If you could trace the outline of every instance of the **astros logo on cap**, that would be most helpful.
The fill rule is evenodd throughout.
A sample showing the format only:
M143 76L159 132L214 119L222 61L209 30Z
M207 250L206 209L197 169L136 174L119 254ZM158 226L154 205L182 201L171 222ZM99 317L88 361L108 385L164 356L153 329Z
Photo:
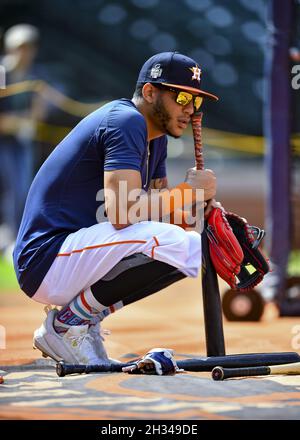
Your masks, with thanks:
M201 69L197 66L195 67L190 68L190 69L193 73L192 80L194 79L199 81L200 82Z

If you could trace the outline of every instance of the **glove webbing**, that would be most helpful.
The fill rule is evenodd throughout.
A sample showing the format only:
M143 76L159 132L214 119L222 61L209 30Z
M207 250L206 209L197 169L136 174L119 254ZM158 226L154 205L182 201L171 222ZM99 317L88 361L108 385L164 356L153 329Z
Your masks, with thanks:
M231 212L226 213L226 217L234 233L238 238L244 254L244 259L242 263L240 272L236 275L239 281L236 286L237 290L245 291L250 290L262 281L263 277L269 270L269 266L259 247L260 244L265 235L265 231L255 226L251 226L247 224L246 220ZM251 265L256 270L251 274L247 267Z

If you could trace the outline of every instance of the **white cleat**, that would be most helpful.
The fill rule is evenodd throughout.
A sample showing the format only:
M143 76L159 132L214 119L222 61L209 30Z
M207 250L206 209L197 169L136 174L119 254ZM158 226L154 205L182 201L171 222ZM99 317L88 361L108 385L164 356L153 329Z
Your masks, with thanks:
M91 321L91 323L89 327L89 334L93 337L94 343L94 348L99 358L103 359L102 363L117 364L122 363L119 361L108 357L106 350L103 343L104 339L100 326L100 320L96 315Z
M89 364L104 364L111 363L107 356L102 340L101 341L100 350L96 352L96 342L92 333L89 329L89 325L74 326L70 327L64 335L59 335L55 330L53 324L58 310L54 309L49 311L46 319L39 329L35 330L33 340L34 347L40 350L44 357L48 356L56 361L64 360L66 363Z

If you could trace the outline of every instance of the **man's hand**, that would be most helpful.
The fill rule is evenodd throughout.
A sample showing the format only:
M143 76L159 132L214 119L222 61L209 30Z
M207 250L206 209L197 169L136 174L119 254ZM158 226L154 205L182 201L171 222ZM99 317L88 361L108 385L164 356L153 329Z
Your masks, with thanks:
M206 220L209 216L211 212L214 208L219 208L223 210L225 210L224 209L220 202L218 202L214 199L210 199L205 207L204 213L204 217Z
M193 189L204 189L204 200L210 200L215 196L216 192L216 179L215 175L212 170L208 169L202 170L198 170L194 167L187 170L185 182L192 186Z

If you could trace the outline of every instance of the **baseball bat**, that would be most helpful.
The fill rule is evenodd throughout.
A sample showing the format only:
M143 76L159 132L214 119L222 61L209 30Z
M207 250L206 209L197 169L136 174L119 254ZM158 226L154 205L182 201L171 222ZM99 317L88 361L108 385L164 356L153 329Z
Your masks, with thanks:
M212 378L218 381L223 380L228 378L239 377L257 376L266 375L276 375L280 374L291 375L300 375L300 362L294 362L296 363L277 365L263 366L240 368L224 368L220 366L215 367L212 371Z
M178 367L187 371L201 372L208 371L212 371L213 367L220 366L230 368L239 367L282 364L300 362L300 356L295 352L279 352L277 353L260 353L238 354L223 356L215 356L199 358L193 358L177 361ZM112 372L122 372L122 368L133 364L138 359L135 359L130 362L117 364L90 365L70 364L60 361L56 366L56 372L59 377L63 377L67 375L76 373L80 374Z
M193 115L191 123L192 123L193 136L194 140L195 165L197 170L204 170L203 144L202 143L202 120L203 114L204 113L200 112L194 115Z
M88 365L84 364L72 364L66 363L63 361L61 361L56 364L56 372L59 377L63 377L67 375L74 374L104 373L107 372L111 373L114 372L121 372L123 367L131 365L134 361L130 363L110 364L92 364Z
M223 327L221 299L216 271L211 261L209 250L209 246L207 234L206 232L207 222L205 222L203 231L201 235L202 245L202 289L205 331L207 356L221 356L225 355L225 343ZM195 165L197 170L204 170L204 162L202 138L202 121L203 113L201 112L193 115L191 120L193 133L194 143Z

